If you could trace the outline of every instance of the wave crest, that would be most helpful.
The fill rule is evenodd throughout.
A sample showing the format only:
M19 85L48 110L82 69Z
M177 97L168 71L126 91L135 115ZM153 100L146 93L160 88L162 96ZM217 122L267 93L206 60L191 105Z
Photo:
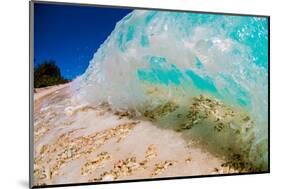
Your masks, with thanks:
M191 103L194 98L202 94L209 96L220 101L224 104L235 109L242 109L254 121L254 139L248 152L250 160L259 166L267 167L268 105L268 36L267 19L247 16L229 16L206 14L157 11L147 11L135 10L119 21L111 34L94 55L86 72L74 81L74 85L76 97L82 101L90 103L108 102L114 109L141 111L142 113L171 101L180 107Z

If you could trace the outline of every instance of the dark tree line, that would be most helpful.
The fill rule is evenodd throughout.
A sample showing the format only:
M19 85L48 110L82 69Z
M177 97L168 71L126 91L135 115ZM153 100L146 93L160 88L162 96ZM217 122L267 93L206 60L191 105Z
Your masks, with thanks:
M61 74L59 67L56 65L55 61L45 61L41 64L40 64L34 68L34 87L37 88L45 87L54 85L61 84L69 82L69 80L65 79Z

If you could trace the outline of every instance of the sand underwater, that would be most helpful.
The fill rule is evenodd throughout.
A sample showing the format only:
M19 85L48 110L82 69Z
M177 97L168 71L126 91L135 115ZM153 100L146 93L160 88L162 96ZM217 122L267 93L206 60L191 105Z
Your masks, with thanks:
M268 170L268 105L267 18L230 16L152 11L134 11L117 23L115 29L94 55L86 72L70 83L39 89L34 93L34 185L45 185L109 181L218 174L263 172Z

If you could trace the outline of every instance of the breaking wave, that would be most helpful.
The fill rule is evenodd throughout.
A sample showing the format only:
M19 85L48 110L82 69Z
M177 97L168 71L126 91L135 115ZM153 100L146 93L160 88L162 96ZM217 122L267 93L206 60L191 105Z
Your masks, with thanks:
M208 120L214 125L218 119L221 123L221 128L228 127L240 134L235 139L241 147L240 149L254 165L262 170L267 170L268 122L268 23L267 18L243 16L231 16L211 14L135 10L119 21L110 35L94 55L86 72L75 80L74 84L76 97L83 102L92 103L108 102L114 108L120 110L133 110L158 121L176 125L183 125L183 129L197 128L198 120L205 124L202 120L209 116ZM182 120L178 122L168 121L182 114L185 110L185 119L193 120L190 124ZM236 115L231 118L225 118L229 111ZM190 110L193 106L195 118L191 118ZM229 131L226 140L234 140ZM201 107L210 108L209 113ZM208 132L208 128L197 132ZM220 131L218 136L222 135Z

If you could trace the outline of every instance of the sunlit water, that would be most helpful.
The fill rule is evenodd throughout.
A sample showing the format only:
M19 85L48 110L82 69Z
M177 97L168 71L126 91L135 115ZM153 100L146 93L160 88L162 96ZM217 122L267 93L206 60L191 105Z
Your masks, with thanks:
M127 110L135 110L141 113L145 111L144 109L156 107L167 102L172 102L181 107L187 107L193 98L202 94L218 100L226 106L242 111L249 115L254 124L254 141L251 141L251 150L247 151L248 157L256 166L267 168L268 114L268 19L259 17L237 16L229 16L210 14L156 11L144 11L136 10L129 14L117 23L116 27L94 55L86 72L73 83L77 98L83 102L92 103L109 102L113 108ZM249 139L241 140L241 146L249 144ZM243 134L242 138L247 136Z

